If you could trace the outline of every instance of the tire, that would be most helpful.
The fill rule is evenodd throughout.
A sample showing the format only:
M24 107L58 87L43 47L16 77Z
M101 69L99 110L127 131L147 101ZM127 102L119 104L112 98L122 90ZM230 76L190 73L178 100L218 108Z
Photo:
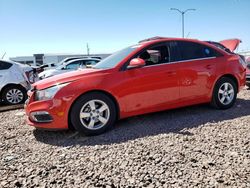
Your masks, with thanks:
M235 81L230 78L226 77L223 77L217 81L214 88L213 93L213 95L211 103L212 106L218 109L227 109L233 106L235 103L237 95L237 86L235 82Z
M97 92L93 92L84 95L77 99L73 105L71 109L70 116L71 123L74 128L75 129L80 132L82 132L86 135L98 135L112 128L116 120L117 113L115 104L112 99L111 99L107 96L104 94Z
M19 104L23 104L27 98L27 91L22 87L18 85L12 85L14 86L10 86L6 88L5 88L2 94L2 99L4 104L11 105Z

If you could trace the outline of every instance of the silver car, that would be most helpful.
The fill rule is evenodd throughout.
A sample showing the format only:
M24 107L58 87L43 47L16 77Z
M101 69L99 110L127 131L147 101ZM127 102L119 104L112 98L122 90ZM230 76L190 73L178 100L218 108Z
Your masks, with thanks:
M37 78L36 79L36 75L34 71L30 66L11 61L0 60L0 102L4 102L6 104L19 104L24 103L27 97L27 90L30 89L31 85L30 84L35 82Z
M60 65L53 69L49 69L44 71L40 73L39 74L39 79L43 79L56 75L72 71L76 70L80 68L83 69L87 67L93 66L94 65L100 61L100 59L94 58L80 58L78 59L74 59Z

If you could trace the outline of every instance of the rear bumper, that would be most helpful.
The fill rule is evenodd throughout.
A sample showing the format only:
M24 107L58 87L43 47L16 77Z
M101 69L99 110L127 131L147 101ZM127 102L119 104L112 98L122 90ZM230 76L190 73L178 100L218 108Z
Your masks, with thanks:
M19 84L21 85L28 91L30 88L31 90L31 84L26 81L24 81Z

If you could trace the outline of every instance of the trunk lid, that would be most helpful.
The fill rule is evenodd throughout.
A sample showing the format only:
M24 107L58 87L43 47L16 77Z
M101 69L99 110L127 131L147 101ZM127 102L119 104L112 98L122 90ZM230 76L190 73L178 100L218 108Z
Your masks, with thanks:
M237 48L241 42L241 40L236 38L235 39L231 39L223 40L219 42L221 44L227 48L232 52L234 52Z

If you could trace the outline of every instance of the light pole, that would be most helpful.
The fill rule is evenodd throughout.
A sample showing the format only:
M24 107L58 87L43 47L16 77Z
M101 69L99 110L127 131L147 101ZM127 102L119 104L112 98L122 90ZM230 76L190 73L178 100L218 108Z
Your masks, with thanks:
M184 16L186 12L190 11L194 11L197 9L187 9L184 11L182 11L176 8L172 8L169 10L175 10L179 12L180 14L181 12L182 18L182 38L184 38Z

